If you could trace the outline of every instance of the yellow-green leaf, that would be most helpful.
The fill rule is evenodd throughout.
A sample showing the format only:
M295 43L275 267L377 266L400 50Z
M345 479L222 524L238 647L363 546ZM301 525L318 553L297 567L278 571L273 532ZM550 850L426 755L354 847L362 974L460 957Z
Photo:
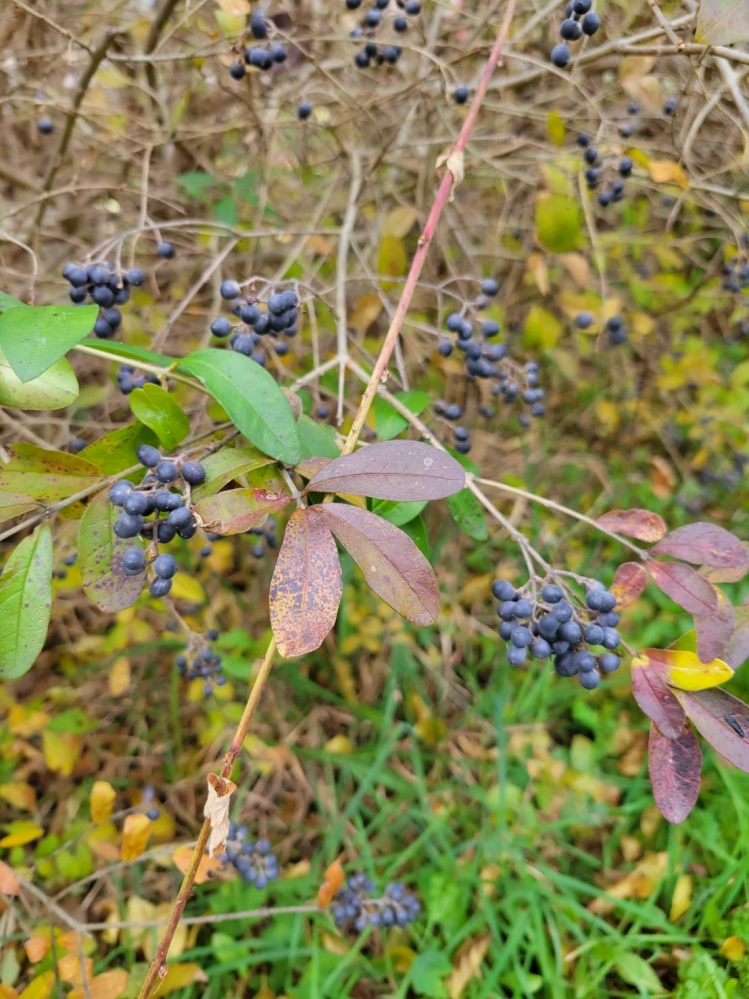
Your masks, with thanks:
M651 661L662 665L666 671L665 677L670 686L689 691L703 690L723 684L732 677L734 672L728 664L718 658L704 664L694 652L674 649L663 650L653 649L645 649L642 654Z
M7 830L7 834L0 841L0 847L8 848L25 845L38 839L44 835L44 830L33 822L21 820L7 824L4 828Z
M566 133L566 127L562 118L557 111L552 110L547 113L547 134L550 140L555 146L560 147L564 144Z
M578 201L572 197L568 198L562 195L540 193L536 203L536 237L541 244L549 250L556 253L568 252L577 248L581 225L581 213Z

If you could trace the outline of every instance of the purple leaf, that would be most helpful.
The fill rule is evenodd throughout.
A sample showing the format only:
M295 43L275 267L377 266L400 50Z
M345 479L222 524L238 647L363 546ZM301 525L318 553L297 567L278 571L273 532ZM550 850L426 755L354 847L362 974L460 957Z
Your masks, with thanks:
M667 685L659 669L646 658L635 658L632 662L632 692L637 703L646 716L650 718L667 738L677 738L683 729L686 719L685 712L673 692Z
M732 635L734 627L734 609L725 594L718 590L718 609L716 613L703 615L694 615L697 654L702 662L707 662L719 658L724 659L723 653Z
M610 511L597 519L597 523L609 531L647 542L659 541L666 533L667 527L663 519L657 514L644 509L634 508L627 510L616 510Z
M747 565L747 554L740 540L728 531L716 525L704 522L698 522L675 529L653 547L651 552L674 557L694 564L727 568L737 568Z
M711 614L716 612L718 604L717 592L709 582L689 566L679 563L648 561L647 567L656 585L675 602L692 614Z
M684 821L691 811L699 795L702 757L698 741L690 725L686 725L676 738L668 738L659 731L655 724L651 722L648 753L649 772L656 804L663 815L670 823L679 824Z
M675 691L676 696L690 719L703 737L722 757L744 772L749 772L749 709L743 702L718 686L709 689L698 691Z

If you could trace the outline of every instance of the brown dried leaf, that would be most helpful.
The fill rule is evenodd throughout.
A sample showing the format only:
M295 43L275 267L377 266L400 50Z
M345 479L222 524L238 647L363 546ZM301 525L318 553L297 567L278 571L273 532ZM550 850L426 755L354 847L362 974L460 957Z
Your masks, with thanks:
M335 541L323 518L316 514L316 508L296 509L289 520L271 581L270 596L270 620L280 653L286 657L300 655L318 648L335 624L342 591L342 579L341 568Z
M685 820L694 806L699 794L702 757L698 741L691 727L687 723L678 738L666 738L651 721L649 744L649 774L653 787L654 799L660 811L670 823L679 824Z
M647 542L659 541L666 534L667 526L662 518L657 514L644 509L634 508L627 510L616 510L610 511L597 519L599 525L613 532Z
M482 977L481 972L481 966L491 941L491 934L484 934L466 940L458 949L452 960L453 969L446 981L447 988L450 999L459 999L472 980Z
M121 969L104 972L88 979L89 988L87 990L82 986L75 989L69 994L68 999L114 999L119 999L125 993L128 983L128 972Z
M251 528L262 526L270 515L285 506L292 499L288 493L270 493L263 489L249 488L239 488L220 492L197 503L192 509L200 525L205 531L226 536L243 533Z
M689 566L677 562L670 563L654 561L648 561L647 566L653 580L662 591L683 608L693 614L711 614L717 611L718 604L717 591L708 581Z
M459 463L447 453L424 443L404 440L393 440L371 445L353 453L333 460L317 473L307 487L307 491L345 493L398 501L439 499L454 494L465 486L465 474Z
M5 863L0 860L0 894L11 896L15 896L19 894L20 890L20 883L17 877L10 867Z
M211 872L222 870L224 865L221 861L203 855L200 859L195 879L195 884L203 884L211 880ZM193 850L190 846L177 848L172 855L172 859L175 865L182 874L185 874L191 862Z
M232 781L210 772L207 779L208 795L204 808L204 817L210 821L211 828L208 846L209 858L213 858L216 853L221 851L226 841L230 827L229 812L231 796L238 786Z
M645 657L632 659L632 690L633 696L643 713L653 721L664 735L669 738L677 738L682 731L686 720L685 712L676 696L666 684L662 669Z
M366 510L351 506L329 503L312 508L314 513L324 518L330 529L360 567L367 583L373 591L400 614L416 624L425 625L433 623L440 609L440 594L436 576L429 562L410 538L402 531L382 518Z
M665 536L651 551L670 556L695 564L726 568L737 568L746 567L749 562L749 558L740 540L730 532L719 526L704 522L698 522L675 529Z
M345 879L344 871L340 862L337 858L327 869L324 876L324 880L319 889L317 895L317 901L318 905L324 908L328 906L333 899L343 886Z
M682 166L676 161L649 161L648 165L648 169L654 182L659 183L674 183L684 188L689 187L689 180Z
M50 949L52 940L51 935L47 934L42 934L33 936L23 943L24 949L26 956L30 963L35 964L40 962L46 955Z
M628 562L619 566L616 570L610 590L617 599L617 610L631 605L637 600L643 591L648 581L648 573L640 563Z

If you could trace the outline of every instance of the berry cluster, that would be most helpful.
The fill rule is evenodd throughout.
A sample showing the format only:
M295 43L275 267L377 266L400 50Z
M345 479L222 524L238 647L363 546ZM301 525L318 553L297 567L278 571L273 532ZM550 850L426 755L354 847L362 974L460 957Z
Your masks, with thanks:
M281 43L271 43L264 46L258 45L252 45L243 50L242 59L238 59L231 63L229 71L233 79L240 80L246 76L246 66L250 66L264 72L269 71L275 65L279 65L285 62L287 58L286 48ZM268 25L262 13L256 10L252 15L250 21L250 34L255 41L267 42L268 36Z
M357 39L366 37L370 39L354 57L354 64L361 69L366 69L371 66L396 65L402 53L401 47L390 44L380 45L373 40L374 33L384 24L383 13L390 6L390 0L375 0L374 6L364 13L361 26L354 29L351 33L351 37ZM421 13L421 0L396 0L396 5L404 13L396 13L390 22L395 33L404 34L409 28L409 21L407 16L414 17ZM347 9L354 10L360 7L363 0L345 0Z
M722 288L727 291L734 293L739 293L745 288L749 287L749 262L740 263L738 259L734 258L723 265L723 277Z
M109 497L112 504L123 509L113 529L118 538L129 539L140 535L150 541L157 553L159 544L169 543L177 536L184 539L192 538L198 530L195 519L182 494L173 491L169 488L181 478L188 485L199 485L206 477L205 468L197 461L183 461L179 467L173 460L163 458L157 449L149 445L141 445L137 452L139 461L150 470L139 487L127 480L121 480L111 487ZM177 565L174 555L156 554L150 562L155 576L149 588L152 597L164 597L170 592ZM147 567L147 556L140 548L130 548L123 554L122 563L125 575L135 576L145 572ZM164 519L159 518L162 513L167 514ZM152 515L153 520L145 520Z
M198 679L204 680L204 693L207 698L213 693L213 686L222 686L226 684L227 679L223 672L222 657L206 645L201 650L189 657L188 654L179 654L174 660L181 676L189 680ZM217 629L211 629L205 634L208 641L213 642L220 636Z
M616 627L619 622L619 614L615 612L616 597L599 583L595 583L586 593L584 607L575 608L565 599L563 590L555 584L547 583L541 589L535 604L505 579L496 579L492 585L492 594L498 602L497 613L501 620L497 630L501 638L510 643L507 653L507 661L512 666L522 666L529 652L533 658L543 660L554 656L554 667L557 674L564 677L578 676L579 684L589 690L597 688L602 673L612 673L619 668L621 660L615 653L621 643ZM592 653L589 647L606 649L603 653Z
M286 341L278 339L281 334L286 338L293 338L298 334L299 302L296 292L290 289L272 293L264 303L251 294L242 295L238 282L229 279L222 282L220 292L222 299L232 302L231 311L241 322L234 323L226 317L220 316L211 323L211 333L220 340L231 336L231 344L235 351L250 357L263 366L266 360L265 352L256 349L265 335L274 339L274 350L279 357L288 353L289 345ZM267 311L260 311L263 304Z
M116 271L109 262L99 262L86 267L68 261L63 268L62 275L70 284L69 297L74 304L84 304L89 296L94 303L101 308L94 326L94 334L100 338L108 338L114 335L122 321L122 314L116 306L126 303L130 296L130 287L143 285L144 272L136 268L121 272Z
M586 183L589 190L593 191L598 188L605 174L606 167L602 164L599 152L591 143L590 137L583 133L578 136L577 144L584 149L584 160L588 165L585 172ZM624 156L619 159L617 166L618 177L608 182L606 189L599 191L598 202L601 207L606 207L613 202L621 201L624 197L624 179L630 177L633 169L633 160L628 156Z
M132 365L122 364L119 368L116 377L119 388L123 395L129 395L135 388L141 388L147 383L160 384L158 376L153 373L149 372L142 375L136 376L136 370Z
M223 856L224 862L230 862L244 880L259 889L264 889L268 883L279 876L279 866L278 859L272 851L270 842L265 839L247 840L248 831L245 826L231 822Z
M600 16L595 12L591 10L593 0L569 0L565 9L565 17L560 26L560 35L564 41L553 48L551 54L551 62L559 68L564 68L570 60L570 50L566 42L578 41L583 35L592 36L597 32L601 24Z
M367 926L397 926L404 927L416 919L421 909L420 903L414 894L398 881L387 885L384 894L380 897L372 898L371 894L376 887L373 881L361 872L352 876L348 881L346 886L337 893L331 904L331 911L336 927L341 930L362 932Z
M615 315L606 320L604 329L608 335L608 339L609 345L614 346L624 343L627 339L627 332L622 317L618 315ZM594 324L594 318L592 313L585 311L578 314L575 318L575 325L582 330L588 329Z

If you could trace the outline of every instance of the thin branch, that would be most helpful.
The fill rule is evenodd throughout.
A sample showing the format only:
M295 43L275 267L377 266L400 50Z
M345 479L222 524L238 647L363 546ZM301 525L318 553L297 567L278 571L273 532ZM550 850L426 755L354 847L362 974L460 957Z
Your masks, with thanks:
M337 423L340 427L343 420L343 412L346 365L348 354L348 333L346 291L347 264L351 237L357 215L357 202L362 180L361 157L358 149L353 149L350 154L351 175L348 200L341 228L338 246L336 282L337 351L339 362L338 397L337 404Z

